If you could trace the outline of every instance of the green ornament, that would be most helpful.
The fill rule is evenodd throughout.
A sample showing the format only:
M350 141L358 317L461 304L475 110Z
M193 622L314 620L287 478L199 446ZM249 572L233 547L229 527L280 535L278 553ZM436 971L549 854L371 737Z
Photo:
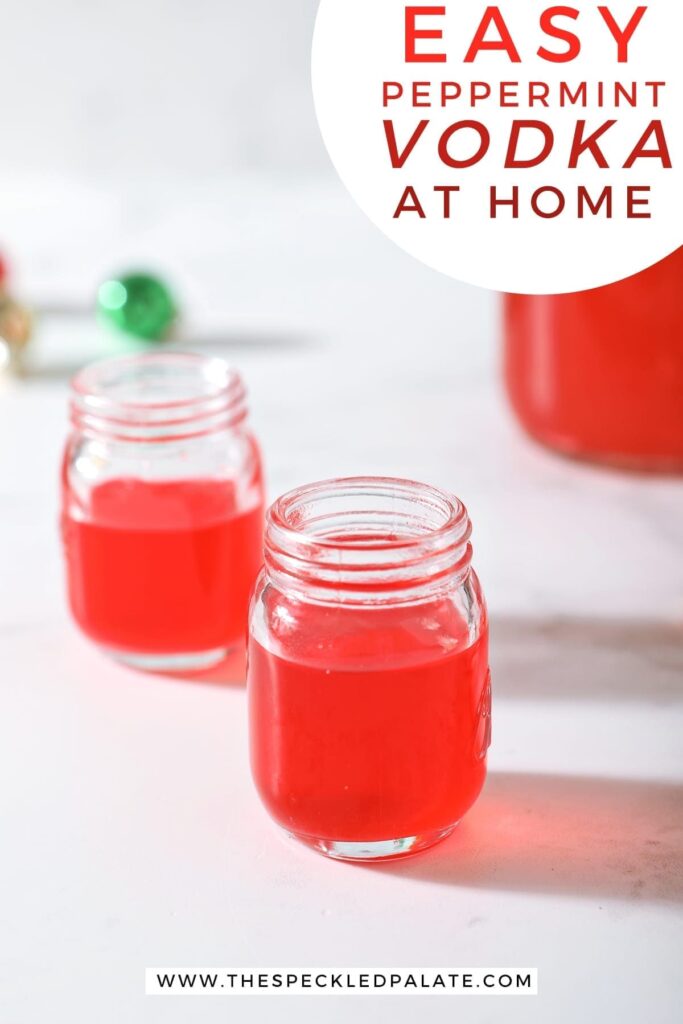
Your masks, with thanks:
M168 334L177 316L177 309L172 293L160 279L146 273L131 273L103 282L98 291L98 309L103 319L125 333L141 339L156 341L163 340Z

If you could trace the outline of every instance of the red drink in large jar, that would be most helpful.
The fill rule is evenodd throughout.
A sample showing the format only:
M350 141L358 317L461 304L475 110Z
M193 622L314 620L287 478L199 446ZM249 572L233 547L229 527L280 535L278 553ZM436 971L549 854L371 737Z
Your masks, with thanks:
M470 564L469 519L461 503L440 491L404 481L357 479L314 485L283 497L269 512L266 533L266 565L256 591L251 614L248 681L252 770L257 787L268 812L281 827L321 852L340 859L371 860L417 852L448 835L477 798L485 779L490 732L490 696L487 618L479 584Z
M73 616L83 632L117 658L137 667L179 670L204 668L220 660L232 649L245 642L249 596L262 561L263 484L260 457L256 442L246 427L246 409L242 381L221 361L181 355L156 355L106 361L86 369L75 379L72 402L73 429L64 459L62 527L65 546L69 600Z
M519 420L533 437L564 453L634 468L667 471L683 471L683 247L663 261L630 279L596 290L557 296L505 296L505 376L508 394Z

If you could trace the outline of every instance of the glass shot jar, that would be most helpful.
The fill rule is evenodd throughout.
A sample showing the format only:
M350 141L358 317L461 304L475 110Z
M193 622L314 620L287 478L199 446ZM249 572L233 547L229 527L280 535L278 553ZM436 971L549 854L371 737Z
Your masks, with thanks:
M504 301L504 373L507 391L516 416L530 435L559 452L628 468L664 472L683 472L683 247L643 273L606 287L573 294L550 296L507 295Z
M262 562L264 496L260 451L248 427L245 390L239 375L222 360L193 354L168 353L121 357L96 363L82 370L72 382L70 409L72 429L66 445L62 470L62 525L71 613L84 633L118 660L142 669L176 671L204 669L221 661L230 650L245 642L250 593Z
M350 478L317 483L288 493L272 506L266 516L265 563L252 600L248 657L248 693L252 774L261 798L273 819L290 834L331 858L368 861L415 853L448 836L475 801L484 783L491 722L487 612L479 583L471 565L470 524L466 508L451 495L421 483L385 478Z

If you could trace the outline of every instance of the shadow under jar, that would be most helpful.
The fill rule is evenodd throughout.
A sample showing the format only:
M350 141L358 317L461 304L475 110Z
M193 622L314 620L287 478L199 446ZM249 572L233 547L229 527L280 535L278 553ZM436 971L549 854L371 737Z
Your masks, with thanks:
M296 838L333 858L353 860L383 859L417 852L446 837L474 803L484 783L491 726L487 612L478 579L471 567L470 522L464 505L446 493L418 483L383 478L355 478L314 484L286 494L271 507L266 518L265 565L256 587L250 617L248 688L252 772L260 795L273 820Z
M504 367L507 392L518 419L532 437L565 454L636 470L683 473L683 247L671 255L642 273L606 287L574 294L542 296L514 294L505 297L504 328Z
M92 364L72 381L71 410L72 431L67 442L62 469L62 528L66 557L68 592L72 614L84 633L117 659L139 668L164 671L200 670L221 661L230 650L245 643L249 596L262 561L264 495L260 451L248 427L244 388L240 376L221 359L173 353L118 358Z

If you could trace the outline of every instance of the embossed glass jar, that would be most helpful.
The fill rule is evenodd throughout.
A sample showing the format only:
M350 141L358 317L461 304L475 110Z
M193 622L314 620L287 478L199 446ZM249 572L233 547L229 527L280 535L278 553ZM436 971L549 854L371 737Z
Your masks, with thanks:
M177 670L201 669L220 661L230 650L245 643L249 596L261 564L264 500L260 448L248 427L245 391L240 376L222 360L191 354L160 353L107 360L85 368L73 381L71 399L71 431L65 450L62 478L62 525L66 557L68 591L72 614L83 632L117 659L139 668Z
M339 859L371 860L414 853L446 837L476 800L484 781L490 734L490 687L487 614L479 582L471 566L470 521L461 501L435 488L408 481L378 478L351 478L314 484L286 494L271 507L266 518L265 566L257 584L250 615L248 686L252 770L258 791L269 813L281 827L321 852Z

